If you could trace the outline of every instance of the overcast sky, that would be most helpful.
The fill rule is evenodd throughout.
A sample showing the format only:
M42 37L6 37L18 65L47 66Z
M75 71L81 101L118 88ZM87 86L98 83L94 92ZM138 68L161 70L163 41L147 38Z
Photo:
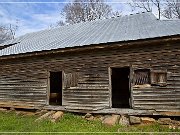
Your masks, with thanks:
M16 33L16 37L22 35L26 33L38 31L43 29L47 29L50 25L54 24L59 20L63 19L60 13L63 7L68 1L69 0L0 0L0 24L14 24L14 25L18 22L19 29ZM106 0L108 4L112 5L113 10L117 10L122 11L123 14L129 14L131 13L131 9L126 2L128 1L126 0Z

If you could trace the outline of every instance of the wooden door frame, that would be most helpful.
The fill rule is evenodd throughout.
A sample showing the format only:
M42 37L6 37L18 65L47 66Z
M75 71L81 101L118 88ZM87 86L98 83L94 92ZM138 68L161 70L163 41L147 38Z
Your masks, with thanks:
M48 70L47 73L48 76L47 81L47 98L46 105L51 105L49 104L50 96L50 72L61 72L62 76L62 93L61 91L62 97L62 107L63 105L63 95L64 81L64 71L62 70Z
M111 77L112 73L112 69L115 68L129 68L130 73L129 74L129 85L130 99L130 103L129 101L130 108L133 108L134 104L133 106L133 100L132 89L132 85L133 81L132 83L133 77L133 70L132 65L124 65L122 66L111 66L108 68L109 82L109 105L111 109L112 107L112 78Z

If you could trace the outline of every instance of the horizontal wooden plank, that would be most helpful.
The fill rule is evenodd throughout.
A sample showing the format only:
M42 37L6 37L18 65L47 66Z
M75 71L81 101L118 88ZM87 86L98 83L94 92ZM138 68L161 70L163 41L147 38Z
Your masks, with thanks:
M153 100L155 101L151 100L140 101L138 100L134 100L134 105L152 105L150 106L157 105L161 105L174 106L178 106L179 104L179 102L171 100L169 101L164 101L166 100L162 101L160 99L158 103L157 100Z

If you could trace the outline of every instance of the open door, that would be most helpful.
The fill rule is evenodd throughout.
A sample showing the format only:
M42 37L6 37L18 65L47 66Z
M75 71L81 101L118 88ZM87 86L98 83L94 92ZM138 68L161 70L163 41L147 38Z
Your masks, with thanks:
M130 68L128 67L124 67L122 68L111 68L111 80L112 96L112 108L130 108L130 85L129 81L130 73Z
M49 103L51 105L62 105L62 73L61 71L59 72L50 72L50 88Z

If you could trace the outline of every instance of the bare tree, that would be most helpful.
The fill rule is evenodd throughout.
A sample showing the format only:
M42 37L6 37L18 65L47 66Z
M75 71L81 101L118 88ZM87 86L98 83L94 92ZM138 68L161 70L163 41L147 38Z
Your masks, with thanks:
M153 8L154 5L157 9L158 11L158 17L160 20L161 14L161 1L163 0L132 0L132 2L128 4L133 8L131 9L135 10L137 8L144 10L148 12L152 12Z
M52 29L57 27L66 25L67 24L63 21L61 20L53 24L50 24L48 28L48 29Z
M157 7L158 11L158 17L160 20L161 14L161 4L160 0L151 0L156 7Z
M7 30L4 26L0 26L0 43L1 43L7 40L11 39L11 36L10 36L8 31Z
M108 18L111 14L112 8L111 10L111 6L105 3L104 0L74 0L74 1L65 5L62 12L65 17L66 21L66 23L72 24L82 22L90 21L98 19Z
M5 42L3 41L14 39L16 31L18 27L19 26L10 24L9 26L1 25L0 28L0 43Z
M111 16L114 17L118 17L122 16L122 12L120 11L113 11Z
M162 15L167 18L170 19L175 18L180 19L180 0L166 0L165 9L163 11Z
M132 2L128 4L132 7L132 10L136 10L134 9L138 8L142 9L148 12L151 12L152 11L152 7L153 5L151 1L152 0L132 0Z
M64 26L66 24L61 20L57 22L56 25L57 26Z

